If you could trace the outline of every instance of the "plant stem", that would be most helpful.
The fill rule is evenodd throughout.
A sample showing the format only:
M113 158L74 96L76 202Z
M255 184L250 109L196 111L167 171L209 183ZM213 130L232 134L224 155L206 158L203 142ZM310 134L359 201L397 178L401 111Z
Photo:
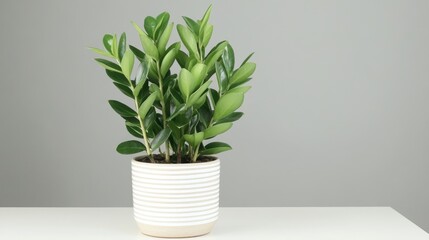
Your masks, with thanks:
M165 106L165 102L163 88L163 81L160 70L160 63L158 62L157 64L158 76L160 92L160 101L162 110L163 124L164 129L168 128L167 127L167 124ZM170 162L170 148L168 138L167 141L165 143L165 158L166 162Z
M154 163L155 163L153 156L153 154L150 146L148 140L146 133L146 132L143 121L138 112L139 107L138 104L137 98L135 96L134 100L136 109L137 109L138 118L142 132L142 134L144 139L144 143L151 162ZM131 86L133 91L134 91L134 86L133 88L131 84Z
M200 145L198 145L195 150L194 155L192 161L193 162L195 163L197 159L198 155L198 153Z

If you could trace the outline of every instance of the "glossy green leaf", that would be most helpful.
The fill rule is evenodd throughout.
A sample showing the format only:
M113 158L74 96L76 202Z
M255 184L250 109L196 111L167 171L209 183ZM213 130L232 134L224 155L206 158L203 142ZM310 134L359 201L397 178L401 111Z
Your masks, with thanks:
M203 94L203 95L198 98L193 105L195 107L193 108L197 110L202 106L204 106L202 105L206 102L207 96Z
M133 136L139 138L143 138L143 136L141 130L138 126L130 125L126 125L126 128L129 133Z
M201 21L200 27L200 31L201 33L202 29L204 29L207 24L210 17L211 12L212 8L211 4L208 9L206 11Z
M171 129L167 127L167 128L161 130L153 139L151 143L151 147L152 149L156 149L164 143L169 137L171 133Z
M187 99L188 99L190 95L193 91L195 87L195 80L191 72L184 68L182 68L179 75L179 81L178 79L179 88L183 96Z
M203 140L204 138L204 132L197 132L199 133L190 134L186 134L184 135L184 139L191 145L194 147L198 146Z
M143 82L146 81L148 74L150 66L150 62L149 59L145 58L139 65L137 70L136 77L136 84L140 84L143 80Z
M176 56L176 59L181 68L186 68L188 58L189 58L187 54L180 50Z
M132 109L126 105L118 101L114 100L110 100L108 101L110 105L114 110L116 112L121 116L124 117L133 117L137 116L137 113Z
M230 77L233 72L235 62L235 58L233 49L230 44L227 44L224 51L222 55L222 59L225 69L228 74Z
M211 155L219 153L233 149L231 147L231 146L225 143L221 142L213 142L206 145L204 150L200 152L200 155Z
M112 40L112 53L117 59L118 57L118 49L117 38L116 34L114 34Z
M154 34L157 23L156 19L151 16L147 16L144 21L144 27L148 35L152 37L153 39L154 35Z
M245 82L254 72L256 68L256 64L255 63L247 62L236 71L232 76L229 81L229 85L232 86L237 86Z
M123 93L127 96L134 99L134 96L132 91L128 86L124 86L124 85L114 82L112 83Z
M217 103L220 97L219 91L218 93L215 89L209 89L209 93L211 100L214 105Z
M244 95L241 93L228 93L221 97L217 103L215 107L213 118L215 122L216 121L219 120L227 116L239 108L242 104L244 99Z
M145 55L142 51L135 47L131 45L129 45L130 50L133 52L137 59L141 62L144 60L145 56Z
M108 57L112 58L114 56L110 54L111 53L104 50L96 48L90 47L89 49L98 54Z
M140 34L140 39L144 50L146 54L147 55L151 57L152 59L157 60L159 59L159 54L157 48L154 43L152 39L151 39L145 34Z
M145 34L145 33L138 25L137 23L136 25L136 23L132 21L133 22L131 22L133 26L137 31L139 35Z
M225 92L228 86L228 80L227 73L225 69L223 64L221 62L217 61L215 64L216 73L216 77L218 82L219 89L221 93Z
M200 86L203 81L205 78L207 74L207 67L205 64L201 63L197 63L197 64L193 66L191 72L194 78L196 87L197 86Z
M119 60L122 61L122 59L127 49L126 40L126 34L124 33L122 33L120 37L120 39L118 45L118 52Z
M106 69L106 73L111 79L117 83L121 84L125 86L130 86L130 82L127 79L121 72L113 71Z
M153 93L143 102L139 108L139 114L142 119L144 119L146 115L152 106L153 106L154 102L155 101L158 94L159 93L155 93L157 92Z
M215 47L214 48L207 56L205 62L208 68L209 73L212 67L213 69L214 67L214 65L217 60L221 57L225 48L228 43L225 41L223 42L222 42Z
M168 12L164 12L160 14L159 14L156 19L157 23L154 34L154 39L156 39L158 40L160 36L163 32L167 26L170 18L170 14Z
M189 28L195 35L196 36L200 35L199 34L199 24L192 19L188 17L184 16L183 17L183 18L185 22Z
M181 39L188 51L194 55L198 58L199 56L197 45L197 43L193 34L188 28L184 26L179 24L178 26L177 24L177 30Z
M233 122L238 120L242 117L244 113L242 112L234 112L232 113L216 122L216 123L220 124L221 123Z
M233 124L231 123L223 123L210 127L205 130L204 131L204 139L212 138L213 137L223 133L227 131L231 128Z
M170 38L171 34L174 24L172 23L170 23L165 29L161 35L158 41L158 49L160 54L163 55L164 55L166 47Z
M202 43L205 48L208 44L212 36L213 30L213 25L209 24L207 24L206 28L204 30L203 34L203 38Z
M162 61L161 68L161 76L164 77L174 62L175 59L178 51L176 49L172 49L167 53Z
M130 79L132 70L134 65L134 55L132 51L128 49L129 50L126 50L121 62L121 65L122 71L124 75L127 79Z
M109 53L113 55L112 52L113 36L109 34L105 34L103 38L103 44L105 48Z
M103 67L108 70L109 70L117 72L122 73L121 67L115 63L109 61L104 59L98 58L96 58L95 61L96 61Z
M228 93L243 93L243 94L250 90L251 88L251 86L238 86L240 87L236 87L232 89L228 90Z
M136 86L135 86L133 94L137 97L145 84L147 79L150 66L149 65L150 63L148 59L146 58L139 64L136 76Z
M146 150L145 146L140 142L135 140L129 140L131 141L126 141L119 144L116 149L118 153L123 154L133 154L141 152Z
M248 62L249 59L253 56L254 52L250 54L243 62L240 67L244 65L244 64Z
M188 107L189 107L196 103L203 94L207 89L211 83L210 79L209 81L205 82L200 88L190 95L189 99L186 104L187 106Z
M172 110L172 113L167 120L167 121L171 121L172 120L178 115L183 112L186 108L186 105L185 104L181 104L176 107L175 108L173 112Z

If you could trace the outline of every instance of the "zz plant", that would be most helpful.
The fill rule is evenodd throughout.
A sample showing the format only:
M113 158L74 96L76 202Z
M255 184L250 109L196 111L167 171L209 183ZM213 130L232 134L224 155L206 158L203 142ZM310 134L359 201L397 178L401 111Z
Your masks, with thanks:
M131 135L141 140L131 140L120 143L116 150L122 154L133 154L145 151L147 155L147 160L153 163L158 162L175 163L195 162L203 156L213 155L231 149L230 145L222 142L204 142L229 130L235 121L241 118L244 113L236 111L243 103L244 95L251 87L243 85L248 82L256 67L255 63L248 62L253 53L249 55L239 67L234 70L235 58L233 49L227 41L220 42L209 51L207 49L214 27L208 22L211 11L211 5L200 20L194 20L188 17L183 17L186 25L176 25L181 41L167 46L175 24L169 22L170 17L169 13L164 12L155 17L149 16L145 18L143 29L133 22L134 27L138 32L143 50L127 43L126 33L122 33L118 39L117 35L106 34L103 38L103 43L105 50L91 48L94 52L110 59L100 58L95 59L104 69L117 88L132 100L133 108L115 100L109 100L109 104L125 121L125 127ZM175 61L180 67L179 74L173 73L172 67ZM213 87L212 75L217 79L217 87ZM182 51L182 42L187 51ZM134 65L138 66L133 74ZM158 150L160 154L153 154Z

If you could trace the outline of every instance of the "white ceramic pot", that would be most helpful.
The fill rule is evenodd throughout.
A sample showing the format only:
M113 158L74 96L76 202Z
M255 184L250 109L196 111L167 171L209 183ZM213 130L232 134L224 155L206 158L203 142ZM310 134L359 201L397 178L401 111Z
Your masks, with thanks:
M132 180L133 196L134 216L140 230L143 234L159 237L189 237L203 235L209 233L213 227L218 217L219 203L219 183L220 163L219 159L210 162L186 164L157 164L140 162L132 159Z

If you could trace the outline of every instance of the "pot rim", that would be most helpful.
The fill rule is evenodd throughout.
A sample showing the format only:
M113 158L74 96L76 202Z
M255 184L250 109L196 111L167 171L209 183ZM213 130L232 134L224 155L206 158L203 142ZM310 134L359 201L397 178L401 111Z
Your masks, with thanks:
M143 158L141 157L145 157L148 155L140 155L142 156L137 156L132 158L132 164L144 166L151 166L164 167L173 168L178 167L176 168L187 166L208 166L215 165L220 163L220 159L216 156L212 156L216 158L217 159L207 162L185 163L176 163L172 164L162 163L154 163L137 161L136 159Z

